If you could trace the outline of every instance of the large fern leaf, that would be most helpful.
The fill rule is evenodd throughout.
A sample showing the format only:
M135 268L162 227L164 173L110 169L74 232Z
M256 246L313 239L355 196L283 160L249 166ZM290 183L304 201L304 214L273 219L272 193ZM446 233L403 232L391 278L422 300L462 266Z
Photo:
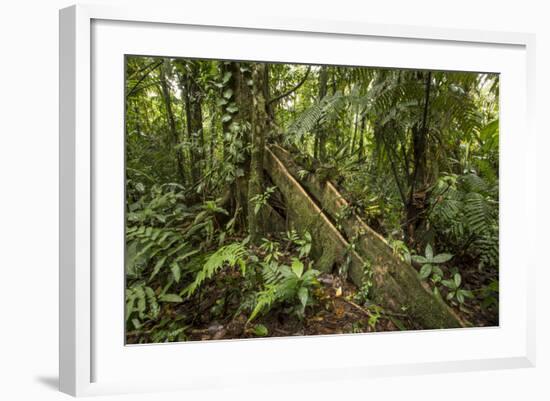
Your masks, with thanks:
M194 281L189 286L185 288L182 294L186 294L188 297L194 294L197 289L207 280L211 278L226 265L233 267L238 265L243 273L246 266L246 261L247 249L240 243L233 243L220 248L209 257L201 270L197 272Z

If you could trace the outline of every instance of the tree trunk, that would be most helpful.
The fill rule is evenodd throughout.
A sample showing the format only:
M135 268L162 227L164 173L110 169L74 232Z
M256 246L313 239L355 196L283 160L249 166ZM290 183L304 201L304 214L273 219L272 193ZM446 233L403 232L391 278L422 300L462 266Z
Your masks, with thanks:
M180 86L184 100L186 113L186 120L187 134L190 145L189 150L191 166L190 167L193 184L197 183L201 175L201 167L203 159L204 141L202 114L202 95L201 90L196 80L199 75L199 68L197 63L192 61L183 66L186 70L185 76L180 78Z
M215 105L210 108L210 119L211 121L210 126L210 130L209 161L209 166L210 170L214 169L215 150L217 142L217 115Z
M317 156L320 161L325 161L326 133L322 126L317 126L317 135L318 139L317 148ZM322 65L319 75L319 88L318 97L320 102L325 97L327 93L328 73L328 67Z
M431 72L427 72L425 79L424 107L421 121L412 128L413 170L411 176L409 194L406 209L406 227L405 234L407 242L410 246L416 245L418 240L417 235L417 231L423 227L425 222L424 212L426 208L426 192L428 184L427 181L427 151L428 121L429 103L431 83Z
M266 103L264 95L265 71L265 64L254 64L252 68L252 79L253 83L252 92L252 110L251 145L250 172L248 184L248 225L250 237L253 244L258 244L261 239L263 232L262 222L260 218L260 214L256 212L254 207L252 207L253 199L263 193L263 165L265 138L268 122L268 116L266 112Z
M270 72L270 66L267 62L264 66L265 66L263 74L263 94L265 101L266 99L266 105L265 110L267 115L268 123L268 128L270 132L275 132L274 128L275 128L276 124L275 117L275 104L267 102L271 97L270 80L269 82Z
M224 142L224 159L233 164L235 173L235 178L231 185L232 206L235 213L237 229L242 230L248 227L248 209L247 205L248 189L248 180L250 164L250 155L248 148L250 141L252 94L250 85L251 75L250 71L251 65L247 63L228 62L223 65L222 75L230 74L230 78L224 85L221 91L225 104L222 105L222 123Z
M160 69L160 74L159 74L161 90L166 112L168 124L176 154L176 161L178 174L182 184L185 184L186 180L185 177L184 162L181 149L177 148L179 144L179 138L171 103L171 97L166 76L170 71L170 63L169 59L165 59L163 65Z

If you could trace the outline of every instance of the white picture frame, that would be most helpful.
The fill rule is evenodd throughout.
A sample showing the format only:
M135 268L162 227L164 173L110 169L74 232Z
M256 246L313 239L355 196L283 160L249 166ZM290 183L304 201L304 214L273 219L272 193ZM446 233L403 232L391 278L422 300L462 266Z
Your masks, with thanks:
M345 377L359 380L366 377L535 366L534 275L536 260L532 260L531 244L520 232L535 232L535 134L532 126L534 106L534 34L473 31L390 25L374 25L366 22L285 19L263 16L241 18L210 15L186 15L171 10L150 8L79 5L60 10L60 390L75 396L126 392L206 388L254 382L337 379ZM125 347L118 320L123 309L122 264L117 272L124 245L117 207L122 204L123 174L113 174L123 163L121 122L123 117L123 70L119 68L124 54L254 59L262 61L317 62L409 68L462 69L502 73L501 98L501 325L497 328L459 329L455 330L227 341ZM176 35L189 39L187 47L166 38ZM371 61L365 60L358 50L372 50ZM134 368L140 360L146 368L141 374ZM104 202L106 193L115 205L111 215L110 204ZM319 347L323 347L323 360L314 357ZM259 37L271 46L253 45ZM423 61L414 61L413 52L424 55ZM522 191L509 191L513 184L521 185ZM269 366L257 365L262 358L271 362ZM176 363L183 359L192 361L188 366ZM332 53L320 55L320 49L331 49ZM300 43L308 45L309 52L299 48ZM418 353L429 343L433 349ZM213 369L212 358L220 358Z

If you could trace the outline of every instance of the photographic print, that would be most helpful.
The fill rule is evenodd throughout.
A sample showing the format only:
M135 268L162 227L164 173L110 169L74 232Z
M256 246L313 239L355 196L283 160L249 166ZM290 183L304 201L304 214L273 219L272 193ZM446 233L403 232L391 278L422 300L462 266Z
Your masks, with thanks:
M317 65L138 56L125 58L125 292L126 344L132 344L363 333L391 331L499 326L499 75L490 73L377 68L360 66Z

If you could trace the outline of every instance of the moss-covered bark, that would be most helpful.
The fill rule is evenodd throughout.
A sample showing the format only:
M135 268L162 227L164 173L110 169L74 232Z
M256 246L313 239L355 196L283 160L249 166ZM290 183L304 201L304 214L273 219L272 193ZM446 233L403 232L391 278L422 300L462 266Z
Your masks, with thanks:
M266 148L264 163L265 169L282 194L287 205L287 218L291 227L302 233L308 231L312 237L312 248L311 252L316 261L315 268L324 272L331 272L335 265L343 264L349 255L349 271L355 281L361 278L356 276L362 273L365 262L356 252L350 249L350 245L334 226L328 218L280 161L270 150Z
M265 132L267 128L267 115L265 107L265 100L263 91L265 74L265 64L254 64L252 67L252 107L253 111L251 121L251 142L250 173L248 185L248 226L250 238L252 243L258 245L261 239L264 229L264 222L251 205L255 197L259 196L263 191L263 156L265 144Z
M310 174L299 182L319 203L325 213L332 219L338 222L344 235L353 242L360 257L367 261L373 274L375 300L383 306L396 310L403 309L425 328L440 328L461 327L466 324L446 305L442 299L433 295L418 278L415 270L409 265L402 261L394 255L391 248L384 238L373 230L349 209L349 204L330 182L321 183L314 175ZM299 168L288 152L278 146L274 145L270 149L293 176L296 180ZM357 279L363 276L358 271L350 276L356 284L360 285Z

